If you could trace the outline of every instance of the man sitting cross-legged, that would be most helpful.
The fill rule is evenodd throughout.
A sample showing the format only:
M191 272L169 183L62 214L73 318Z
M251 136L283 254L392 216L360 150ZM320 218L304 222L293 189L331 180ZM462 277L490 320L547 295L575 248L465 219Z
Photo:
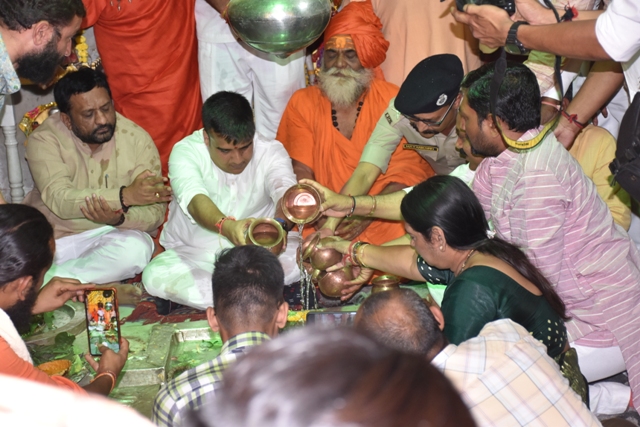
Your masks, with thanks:
M148 233L155 232L163 220L167 201L171 200L171 189L165 185L166 178L160 176L160 161L157 149L147 132L129 120L115 112L108 83L104 74L87 67L63 77L54 88L54 97L60 112L52 115L29 137L26 153L36 188L25 198L25 203L39 209L54 226L57 251L54 263L45 280L52 276L71 277L84 281L103 284L130 278L141 272L149 261L153 251L153 242Z
M286 229L291 226L284 219L279 202L285 191L296 183L290 159L282 145L277 141L264 140L255 130L253 112L249 103L243 96L232 92L217 92L206 101L202 110L204 127L176 144L169 159L169 174L176 196L170 207L169 219L162 232L159 243L167 250L152 260L143 272L143 283L148 292L157 298L159 313L165 314L172 309L170 301L204 310L210 306L212 300L210 279L213 272L216 253L221 249L246 244L246 233L250 224L255 218L275 216ZM279 256L285 270L285 283L290 284L299 280L299 272L295 257L297 241L290 238L286 251Z
M207 307L207 316L210 327L215 331L219 331L224 344L219 356L212 360L185 372L167 383L160 391L155 400L153 412L153 421L160 426L178 426L183 424L185 415L191 410L197 410L209 399L213 396L221 381L224 370L241 355L251 348L276 336L286 323L288 310L288 304L283 300L284 273L277 257L264 248L253 246L242 246L223 250L217 259L211 283L213 290L213 307Z
M378 67L385 57L388 45L380 30L381 24L373 12L370 1L351 3L333 17L324 35L325 45L322 67L318 76L319 85L299 90L291 98L280 123L277 139L282 142L292 159L297 178L312 178L335 191L340 191L351 176L358 164L362 152L378 121L398 91L398 87L383 80ZM400 145L393 153L385 174L377 179L371 187L370 194L392 192L421 181L434 174L429 165L413 150L404 150ZM362 217L345 219L338 228L336 219L329 219L324 226L345 238L350 239L360 235L362 239L380 244L405 234L401 224L368 219Z
M459 391L479 426L510 425L597 426L601 424L582 402L581 398L571 388L559 370L556 362L547 355L546 347L530 335L523 327L508 319L503 319L488 323L477 336L458 345L449 344L443 333L444 317L436 304L429 306L412 290L406 288L371 295L359 309L355 321L356 328L367 333L382 344L395 349L424 356L443 372Z

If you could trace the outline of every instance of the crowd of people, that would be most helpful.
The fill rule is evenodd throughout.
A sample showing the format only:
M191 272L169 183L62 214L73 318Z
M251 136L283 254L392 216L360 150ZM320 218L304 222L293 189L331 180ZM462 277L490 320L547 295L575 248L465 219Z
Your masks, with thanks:
M83 300L86 291L105 285L116 289L120 304L137 304L143 291L155 298L158 313L165 316L181 305L205 311L210 327L224 342L219 356L164 383L154 401L152 423L161 426L425 426L602 425L597 416L619 415L640 405L640 222L633 199L613 178L608 165L615 160L620 123L640 87L640 8L631 0L555 2L549 7L532 0L516 0L514 15L497 6L418 1L344 0L332 17L320 43L316 81L306 87L304 50L284 59L255 50L236 37L225 18L229 0L152 1L126 0L0 0L0 103L21 88L21 78L45 86L71 51L73 38L80 29L92 27L104 69L82 68L63 77L52 88L57 110L27 138L26 155L35 186L21 204L0 203L0 418L6 425L78 422L72 407L103 408L125 423L148 424L131 411L90 396L111 394L128 359L129 342L122 337L116 351L102 345L100 360L85 356L96 375L83 387L66 378L36 369L22 334L34 315L55 310L71 299ZM301 281L298 247L315 236L335 236L321 244L344 255L329 271L352 266L359 275L344 285L337 303L347 304L366 294L371 279L384 272L417 282L446 286L442 298L421 298L410 286L368 296L358 308L353 328L306 328L279 336L290 308L283 295ZM298 182L314 187L322 197L322 217L299 234L282 208L283 194ZM280 255L248 243L247 231L256 218L274 218L287 235ZM27 395L69 402L45 420L20 403ZM490 50L501 47L515 56L492 61ZM609 419L603 425L626 425L622 419ZM627 381L607 381L620 373Z

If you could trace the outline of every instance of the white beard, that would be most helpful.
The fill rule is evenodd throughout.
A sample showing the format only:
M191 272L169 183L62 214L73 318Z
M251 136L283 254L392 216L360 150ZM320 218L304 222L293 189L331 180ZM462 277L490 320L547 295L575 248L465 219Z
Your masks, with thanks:
M334 106L341 107L347 107L354 104L360 97L365 90L368 89L373 79L373 70L369 69L363 69L360 71L355 71L351 69L345 69L339 70L334 67L327 70L323 66L318 75L318 83L321 90ZM340 73L344 76L335 76L336 73Z

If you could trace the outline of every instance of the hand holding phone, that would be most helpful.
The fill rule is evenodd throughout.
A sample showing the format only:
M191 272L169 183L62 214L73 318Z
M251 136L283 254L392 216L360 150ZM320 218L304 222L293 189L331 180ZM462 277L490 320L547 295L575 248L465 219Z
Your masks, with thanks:
M99 362L94 359L91 354L86 354L85 358L90 365L96 372L98 374L109 371L113 372L117 377L122 370L127 360L129 349L129 342L125 338L121 338L119 344L120 349L117 353L105 346L100 346L101 356Z
M89 344L89 351L92 356L101 356L103 352L99 348L103 346L117 353L120 349L120 343L121 339L118 307L116 295L116 290L113 288L105 289L93 289L85 292L85 304L87 323L87 332Z

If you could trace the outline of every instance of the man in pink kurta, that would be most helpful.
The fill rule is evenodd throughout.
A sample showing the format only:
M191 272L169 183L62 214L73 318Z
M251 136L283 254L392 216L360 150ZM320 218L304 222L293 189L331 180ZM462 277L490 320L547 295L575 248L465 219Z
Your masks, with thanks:
M571 320L566 325L573 346L577 347L583 373L591 382L587 358L582 358L580 349L619 348L627 370L636 408L640 402L640 254L623 229L615 223L607 206L598 194L595 185L584 174L579 164L550 132L534 148L519 151L506 147L503 137L521 141L531 140L539 134L539 92L531 94L531 111L538 110L528 124L521 116L527 114L525 93L537 85L534 75L522 65L509 65L499 96L512 99L498 100L495 114L502 129L496 127L488 113L488 84L493 74L493 63L467 75L467 79L477 79L465 93L459 112L461 135L477 152L489 156L480 164L473 184L473 188L498 236L521 247L555 287L565 304ZM620 412L625 410L630 394L626 391L619 396ZM598 364L607 365L610 360L598 360ZM485 117L479 124L478 117Z

